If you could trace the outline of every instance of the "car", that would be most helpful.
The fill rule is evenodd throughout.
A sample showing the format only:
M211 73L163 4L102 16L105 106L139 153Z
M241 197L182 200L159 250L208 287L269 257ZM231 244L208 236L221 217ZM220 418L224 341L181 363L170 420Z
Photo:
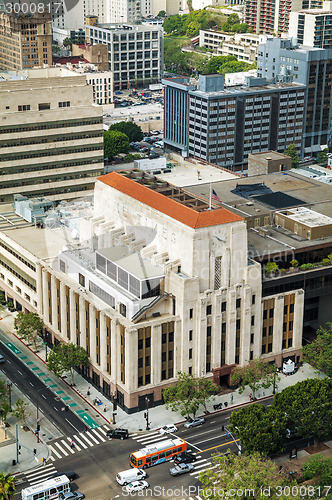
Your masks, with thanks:
M142 150L141 151L144 153L149 152L149 148L145 147L144 147L140 149Z
M149 137L144 137L143 140L143 142L151 143L152 141L153 140Z
M144 490L145 489L149 487L149 483L147 481L143 480L139 481L135 481L131 483L128 484L125 488L128 493L133 493Z
M154 130L150 131L150 134L153 135L157 135L160 133L158 131Z
M0 357L0 364L5 363L5 359L1 354Z
M65 475L71 481L78 478L78 474L74 471L68 471L66 472L58 472L52 475L51 477L54 478L59 477Z
M160 429L159 428L159 433L163 435L170 433L173 433L177 431L178 430L176 426L173 424L169 424L164 426Z
M117 428L113 430L109 430L106 432L106 436L110 439L112 438L119 439L123 440L128 438L129 436L129 434L128 429L118 428Z
M201 425L205 423L205 419L202 417L197 417L193 419L189 418L184 424L185 429L186 428L189 428Z
M82 493L78 491L74 492L73 491L69 491L59 495L59 500L77 500L85 498L85 495Z
M184 451L176 456L174 459L174 463L176 464L185 463L190 463L196 461L196 455L187 451Z
M179 464L169 470L171 475L173 476L177 476L190 472L194 470L194 466L190 463L183 463Z
M115 95L120 95L124 93L120 91L115 91Z

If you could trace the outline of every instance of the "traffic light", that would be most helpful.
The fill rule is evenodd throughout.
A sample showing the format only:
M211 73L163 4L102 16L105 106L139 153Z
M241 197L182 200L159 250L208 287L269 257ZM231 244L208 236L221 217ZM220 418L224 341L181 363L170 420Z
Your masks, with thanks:
M21 445L18 445L18 449L21 450Z
M146 420L147 416L147 413L145 411L144 413L144 417Z
M37 451L35 447L33 451L34 453L35 456L37 453Z

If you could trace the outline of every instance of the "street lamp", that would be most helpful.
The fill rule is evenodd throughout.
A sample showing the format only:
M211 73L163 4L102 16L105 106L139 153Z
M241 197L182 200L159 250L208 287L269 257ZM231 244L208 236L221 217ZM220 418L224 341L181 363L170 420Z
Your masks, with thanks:
M116 418L117 402L116 400L117 396L117 392L115 391L113 395L111 392L111 398L113 406L112 417L112 423L115 424L116 422Z
M9 400L10 412L12 408L11 403L12 403L11 398L11 393L12 383L8 380L7 379L6 385L8 389L9 392L8 397L9 395Z
M146 429L147 431L150 430L149 419L149 403L150 401L148 397L145 397L146 405L146 413L145 411L144 416L146 420Z
M233 440L238 449L239 455L241 455L242 446L238 444L230 430L225 426L224 428L226 436L230 436Z
M39 415L39 392L44 390L48 389L47 387L43 387L38 390L37 391L37 402L36 409L37 407L36 416L36 429L37 443L39 443L40 442L39 437L40 425L39 420L40 422Z

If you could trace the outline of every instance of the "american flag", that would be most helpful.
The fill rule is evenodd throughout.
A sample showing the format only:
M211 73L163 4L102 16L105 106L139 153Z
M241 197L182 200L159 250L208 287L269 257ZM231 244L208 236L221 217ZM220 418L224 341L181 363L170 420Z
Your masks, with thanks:
M215 191L216 190L212 190L212 199L217 201L222 202L222 200L220 199Z

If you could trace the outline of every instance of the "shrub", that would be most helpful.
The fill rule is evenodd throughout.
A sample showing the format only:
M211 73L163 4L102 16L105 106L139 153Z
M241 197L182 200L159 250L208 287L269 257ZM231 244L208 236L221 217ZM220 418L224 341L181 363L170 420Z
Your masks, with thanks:
M291 266L295 268L297 268L299 264L298 260L294 259L291 261L290 262Z
M266 273L270 274L275 273L278 269L278 265L274 262L267 262L265 266L265 269Z
M322 260L322 264L325 265L329 265L331 261L330 260L329 258L325 258Z

